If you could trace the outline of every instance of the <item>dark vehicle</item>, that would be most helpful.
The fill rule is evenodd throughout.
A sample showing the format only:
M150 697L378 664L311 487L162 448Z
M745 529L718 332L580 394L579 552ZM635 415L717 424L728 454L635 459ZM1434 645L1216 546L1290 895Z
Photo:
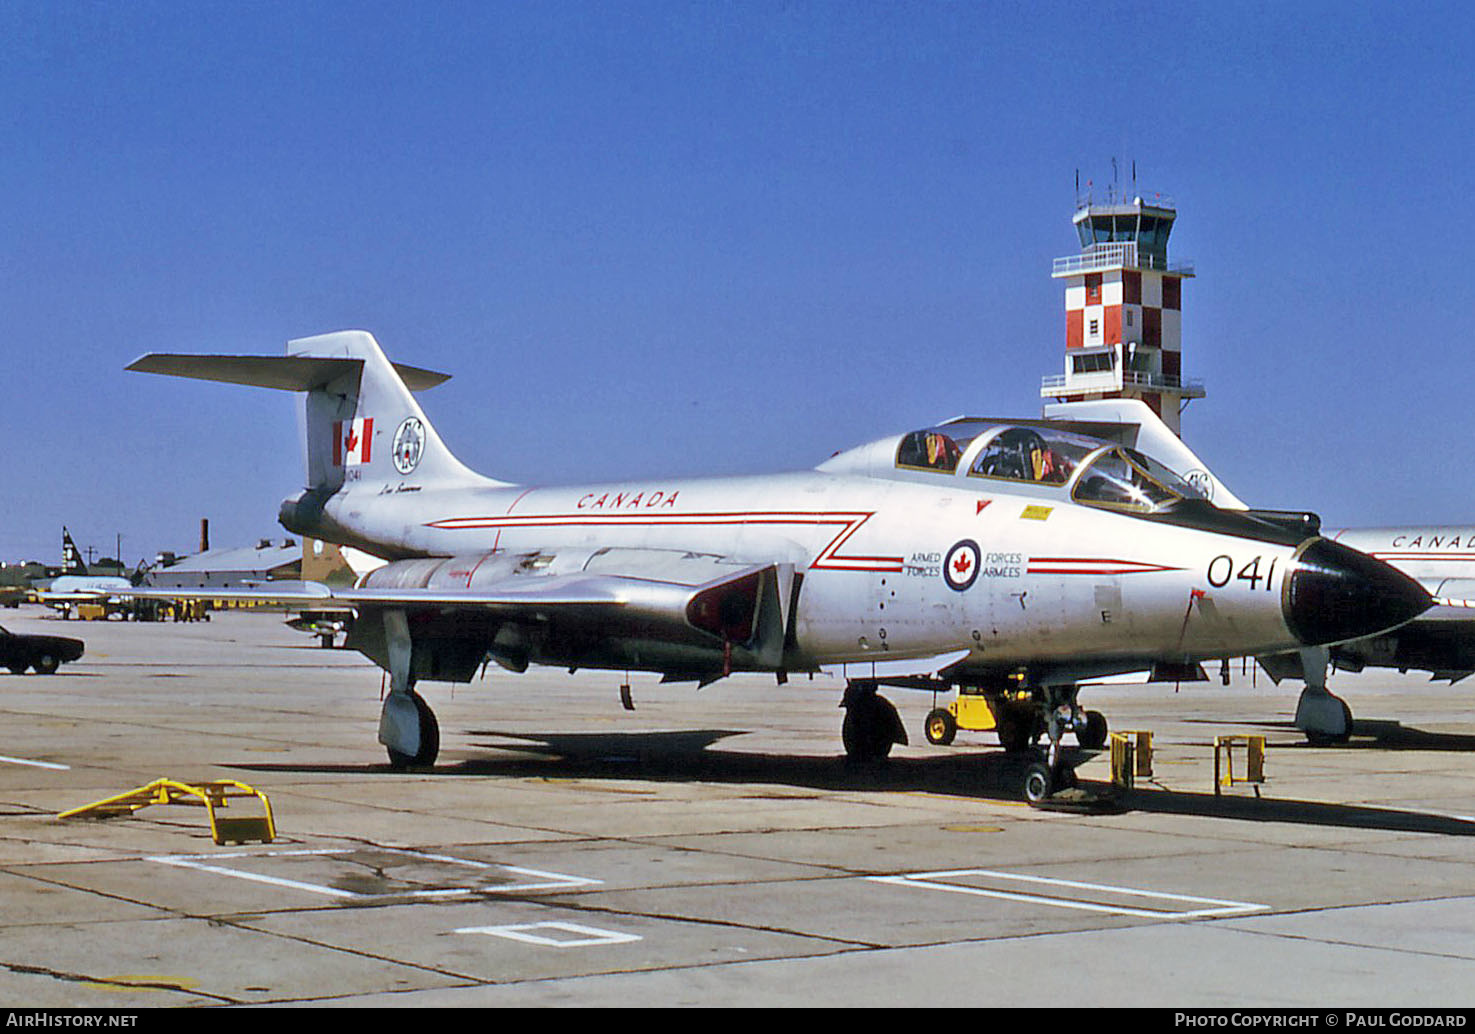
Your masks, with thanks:
M23 674L29 667L39 674L53 674L61 663L75 661L83 655L84 643L79 639L45 635L14 634L0 626L0 664L15 674Z

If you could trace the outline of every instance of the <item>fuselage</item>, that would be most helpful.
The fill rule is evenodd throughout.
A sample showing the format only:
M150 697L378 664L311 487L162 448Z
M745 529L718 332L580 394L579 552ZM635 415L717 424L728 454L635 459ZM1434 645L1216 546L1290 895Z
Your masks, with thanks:
M54 579L39 592L43 599L56 600L84 600L125 594L134 587L128 579L114 576L63 575Z
M755 477L620 482L562 487L435 488L429 484L395 492L339 491L323 508L324 531L387 557L469 557L501 553L588 553L615 548L688 551L755 563L789 562L803 576L793 621L796 652L810 663L883 661L968 651L966 666L981 671L1064 669L1081 674L1133 669L1160 659L1190 660L1301 646L1283 611L1285 580L1296 568L1297 546L1178 526L1076 504L1058 490L987 492L950 480L938 484L810 471Z

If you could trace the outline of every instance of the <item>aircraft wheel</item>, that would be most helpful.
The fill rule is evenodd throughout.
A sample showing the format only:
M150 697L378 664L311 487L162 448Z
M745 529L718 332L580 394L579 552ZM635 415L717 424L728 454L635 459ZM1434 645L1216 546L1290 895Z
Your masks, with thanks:
M55 673L59 667L60 663L58 659L53 655L49 654L44 654L36 658L33 664L35 671L39 674L49 675Z
M388 753L391 766L397 770L401 770L414 767L427 767L433 765L438 755L439 745L439 731L438 722L432 709L417 693L410 693L418 714L420 731L420 749L415 755L407 755L389 748Z
M1039 733L1035 716L1030 712L1006 708L997 716L996 729L1000 744L1007 752L1015 753L1029 750L1038 737Z
M956 720L950 711L938 707L929 713L924 723L924 731L928 741L936 745L950 745L954 740L958 729Z
M1032 805L1040 804L1055 790L1055 782L1049 766L1042 762L1034 762L1026 769L1023 782L1023 798Z
M1087 711L1084 726L1076 730L1077 739L1080 746L1086 749L1100 749L1105 746L1108 738L1108 724L1104 715L1096 711Z
M881 761L888 757L895 742L906 742L904 729L895 707L886 699L873 694L854 699L848 704L842 726L842 740L847 757L852 761L863 762Z
M1353 724L1353 718L1348 704L1342 700L1341 705L1345 720L1346 731L1339 734L1324 733L1309 731L1305 733L1308 742L1314 746L1328 746L1344 744L1350 741Z
M27 669L27 665L13 663L8 665L8 667L11 673L17 675L23 675Z

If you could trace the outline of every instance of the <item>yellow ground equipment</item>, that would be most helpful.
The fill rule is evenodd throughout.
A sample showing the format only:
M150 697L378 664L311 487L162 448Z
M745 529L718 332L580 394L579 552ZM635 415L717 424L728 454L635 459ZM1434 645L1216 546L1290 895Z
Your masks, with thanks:
M1128 789L1133 787L1137 776L1151 776L1153 772L1152 762L1153 758L1152 732L1143 730L1125 730L1110 733L1110 749L1112 781L1117 786Z
M1232 787L1236 781L1254 784L1255 794L1259 795L1259 784L1264 782L1265 737L1261 735L1224 735L1215 737L1215 757L1214 766L1215 782L1214 793L1219 796L1222 787ZM1245 775L1237 781L1234 775L1232 747L1242 744L1246 749ZM1224 760L1221 773L1221 753Z
M212 836L217 845L250 841L270 842L276 837L270 804L266 795L245 784L228 779L192 785L168 779L159 779L140 788L61 813L59 819L88 817L107 818L135 812L149 805L179 803L205 807L209 814ZM228 807L230 800L253 797L260 801L263 811L262 815L221 817L216 810Z
M924 728L927 740L935 745L947 745L952 743L958 730L977 731L987 731L996 728L997 722L985 696L981 693L968 692L966 686L954 700L945 707L934 708L925 719Z

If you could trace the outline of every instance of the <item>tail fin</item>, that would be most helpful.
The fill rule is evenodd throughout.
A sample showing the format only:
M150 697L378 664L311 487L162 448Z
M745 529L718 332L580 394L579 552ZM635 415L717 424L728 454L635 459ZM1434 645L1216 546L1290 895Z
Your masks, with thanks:
M411 394L447 381L448 375L389 362L371 334L361 331L346 331L288 341L286 357L149 354L126 367L130 370L305 392L305 455L309 490L326 496L346 485L382 486L403 484L504 484L480 476L461 464L444 444Z
M389 363L371 333L348 331L288 341L288 358L351 361L355 369L307 392L305 432L309 488L338 487L346 482L378 486L406 483L426 484L451 482L488 483L461 463L444 444L411 393L448 380L445 375Z
M88 574L88 569L83 561L79 551L72 539L67 528L63 526L62 542L63 574L84 576Z

